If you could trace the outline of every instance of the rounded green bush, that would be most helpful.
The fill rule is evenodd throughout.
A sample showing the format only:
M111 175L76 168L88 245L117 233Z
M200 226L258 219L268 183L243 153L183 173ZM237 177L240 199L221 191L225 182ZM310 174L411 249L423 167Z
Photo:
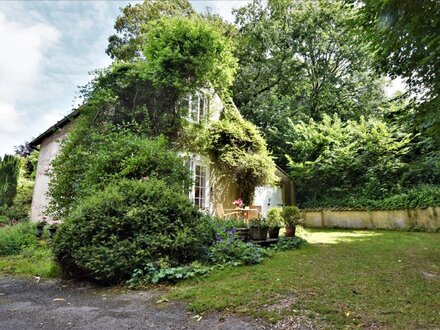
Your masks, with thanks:
M53 244L54 253L64 272L75 277L86 277L104 283L117 283L129 279L136 270L143 269L148 263L165 262L171 266L187 263L197 259L204 255L208 237L204 236L206 221L182 192L182 187L170 185L155 178L142 181L134 180L124 180L110 185L83 200L60 227Z

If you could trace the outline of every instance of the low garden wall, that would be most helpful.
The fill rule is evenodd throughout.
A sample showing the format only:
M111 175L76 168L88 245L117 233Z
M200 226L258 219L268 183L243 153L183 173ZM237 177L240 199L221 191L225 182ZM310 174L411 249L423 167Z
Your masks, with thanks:
M339 210L333 210L303 211L302 214L306 226L310 227L331 228L338 227L336 228L369 229L418 229L435 230L440 229L440 207L430 207L422 209L392 210L373 210L369 211Z

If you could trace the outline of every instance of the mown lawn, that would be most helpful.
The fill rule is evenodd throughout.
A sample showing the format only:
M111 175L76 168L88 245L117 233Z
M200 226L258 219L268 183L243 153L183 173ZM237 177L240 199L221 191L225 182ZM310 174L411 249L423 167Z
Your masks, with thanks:
M273 323L289 315L310 319L319 327L332 328L355 328L359 327L407 329L416 328L440 328L440 233L428 233L379 231L320 230L300 231L300 235L310 243L299 250L280 253L267 260L261 265L222 270L198 281L189 281L182 283L170 291L169 297L180 299L187 299L192 309L197 312L216 309L248 314L265 318Z

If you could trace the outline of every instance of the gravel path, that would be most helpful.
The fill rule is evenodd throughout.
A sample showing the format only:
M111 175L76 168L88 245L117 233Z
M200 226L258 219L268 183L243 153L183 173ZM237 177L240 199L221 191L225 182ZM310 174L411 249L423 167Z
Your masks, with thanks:
M255 319L217 313L206 313L202 315L196 315L188 312L182 303L161 301L161 297L164 292L159 290L141 291L135 291L120 289L106 289L83 283L58 281L39 281L35 279L16 279L9 277L0 277L0 329L4 330L49 329L191 329L269 329L267 325Z

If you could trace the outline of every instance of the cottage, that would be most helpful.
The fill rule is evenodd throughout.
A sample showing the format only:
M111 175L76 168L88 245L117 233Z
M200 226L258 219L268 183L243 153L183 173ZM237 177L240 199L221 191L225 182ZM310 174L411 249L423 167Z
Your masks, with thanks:
M50 179L48 173L52 160L55 159L60 149L60 142L68 135L74 121L80 114L78 110L68 115L29 143L32 147L40 151L38 163L30 217L32 221L40 221L45 214L45 209L48 203L47 195ZM215 179L214 170L205 156L185 152L181 152L182 157L193 175L193 185L189 195L194 204L212 214L218 214L218 205L223 205L226 209L231 208L234 200L238 198L237 187L231 183L220 182ZM294 193L293 182L281 169L277 168L278 185L274 186L257 187L254 199L254 205L260 209L264 217L270 208L285 205L292 205L294 201ZM219 120L223 105L221 99L216 95L211 95L208 99L204 93L200 92L187 97L185 101L188 112L187 120L194 123L209 122Z

